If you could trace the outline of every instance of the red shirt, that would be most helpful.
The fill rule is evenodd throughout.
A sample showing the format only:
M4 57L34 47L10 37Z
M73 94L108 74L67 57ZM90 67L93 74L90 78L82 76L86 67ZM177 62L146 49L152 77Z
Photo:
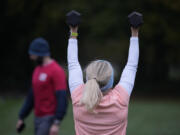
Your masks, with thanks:
M37 66L34 71L33 74L32 79L32 83L34 98L34 103L35 115L41 117L41 116L50 115L54 115L56 110L57 104L55 92L58 90L66 90L67 87L66 82L66 76L64 71L61 67L57 62L53 61L53 62L47 65L43 66Z

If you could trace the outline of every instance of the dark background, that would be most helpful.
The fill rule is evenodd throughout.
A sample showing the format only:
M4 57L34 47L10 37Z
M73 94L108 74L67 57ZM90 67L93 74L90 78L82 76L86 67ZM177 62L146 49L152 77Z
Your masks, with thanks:
M31 41L37 37L44 37L49 42L53 58L57 60L64 68L67 72L67 45L69 30L65 22L65 14L72 9L79 11L82 15L82 23L79 29L79 58L80 62L83 67L93 60L98 59L106 59L113 63L116 74L116 82L118 81L121 73L126 63L128 54L130 31L127 18L127 15L133 11L137 11L143 14L144 18L144 24L140 30L139 39L140 37L140 58L135 87L135 91L133 92L133 96L152 97L161 97L180 98L180 88L179 84L180 80L180 43L180 0L138 0L134 1L130 0L113 0L109 1L105 0L88 0L90 1L80 0L1 0L1 22L0 28L1 34L1 67L0 90L1 95L17 95L26 93L31 84L31 76L34 67L28 56L28 48Z

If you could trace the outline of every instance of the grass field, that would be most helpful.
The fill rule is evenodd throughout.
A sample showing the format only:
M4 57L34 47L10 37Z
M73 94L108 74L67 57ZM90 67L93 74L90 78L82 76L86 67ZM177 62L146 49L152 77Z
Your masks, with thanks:
M135 99L130 101L129 112L128 126L127 131L127 135L180 135L180 101L152 100L135 100ZM18 111L20 108L23 100L21 99L4 99L0 98L0 135L18 135L15 131L15 126L17 118ZM68 112L60 128L60 135L74 135L74 129L71 102L69 105ZM31 114L26 121L27 126L25 130L21 135L33 135L33 114Z

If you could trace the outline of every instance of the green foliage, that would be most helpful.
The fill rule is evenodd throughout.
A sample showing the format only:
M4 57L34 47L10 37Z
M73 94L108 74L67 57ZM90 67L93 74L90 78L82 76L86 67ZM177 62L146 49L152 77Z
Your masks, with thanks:
M27 52L30 42L35 38L41 36L46 38L50 42L53 57L59 61L62 64L66 63L66 55L68 35L68 28L65 23L65 14L70 10L74 9L82 13L82 23L80 26L79 35L79 51L80 60L83 65L89 61L98 58L109 59L118 65L122 68L126 61L129 43L130 31L127 19L127 15L134 10L143 13L144 19L144 24L140 32L140 49L141 53L140 58L140 69L142 67L140 75L140 80L149 79L157 81L158 80L164 80L162 81L170 80L169 71L170 73L170 67L178 68L180 64L180 49L179 45L180 25L180 21L179 17L180 11L180 4L179 0L145 0L147 1L139 0L134 1L126 0L112 0L114 1L94 0L90 1L84 0L75 0L77 1L69 0L39 0L41 1L33 0L29 1L21 0L3 0L2 5L2 24L1 29L3 37L2 43L3 45L3 58L2 63L4 63L4 73L1 75L6 78L4 83L8 84L7 80L13 81L16 80L28 80L31 75L32 67L28 58ZM15 65L13 71L9 70Z

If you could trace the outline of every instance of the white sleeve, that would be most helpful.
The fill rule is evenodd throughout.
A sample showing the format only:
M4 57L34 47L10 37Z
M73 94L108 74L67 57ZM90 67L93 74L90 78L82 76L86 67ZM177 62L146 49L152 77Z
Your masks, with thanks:
M131 37L130 40L130 45L129 50L128 61L123 71L120 79L119 84L127 90L128 94L131 95L132 90L133 90L135 78L138 65L139 55L139 44L138 37Z
M72 94L72 91L80 85L83 84L83 75L81 67L78 60L78 54L77 39L69 39L68 44L68 50L67 54L68 56L67 55L68 60L68 64L69 76L69 81L68 79L70 91Z

